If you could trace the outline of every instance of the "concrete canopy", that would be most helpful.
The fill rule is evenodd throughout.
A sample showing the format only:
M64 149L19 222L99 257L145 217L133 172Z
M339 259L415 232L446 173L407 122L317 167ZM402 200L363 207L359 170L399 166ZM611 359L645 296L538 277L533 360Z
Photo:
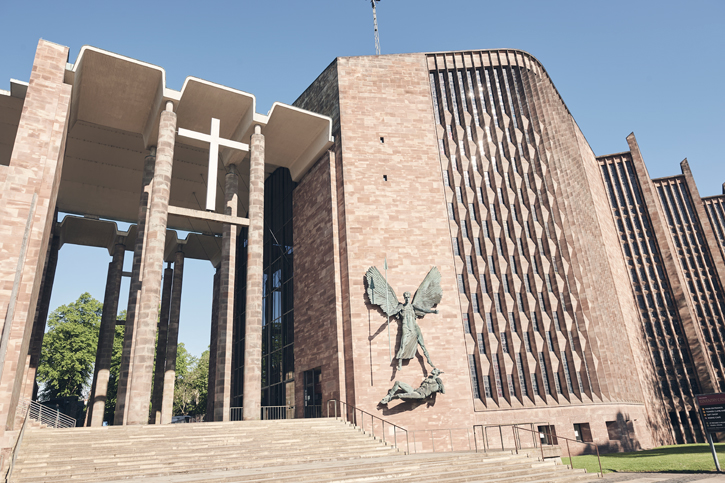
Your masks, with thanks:
M73 216L69 215L64 217L58 224L57 232L60 238L60 248L67 244L105 248L112 256L115 243L125 244L126 251L133 251L137 230L137 225L130 225L127 231L120 231L116 223L112 221ZM182 249L186 259L209 260L215 267L219 263L221 256L221 241L219 237L194 233L190 233L183 239L178 238L177 232L173 230L167 230L165 241L164 261L173 263L175 253Z
M279 167L289 167L293 180L297 181L332 144L332 123L330 118L279 103L274 104L267 116L256 113L256 98L251 94L188 76L180 92L165 87L165 72L162 68L85 45L81 51L75 64L68 66L65 82L73 85L66 152L58 199L58 209L63 212L136 223L144 157L156 141L160 113L168 100L174 103L178 127L209 134L212 117L219 119L221 137L248 144L255 125L260 125L265 136L267 175ZM170 205L195 210L203 210L208 166L208 144L177 136L171 185ZM236 169L240 177L238 213L244 218L248 209L248 154L223 148L220 152L217 177L216 212L223 212L223 181L226 169ZM214 221L169 215L168 228L208 234L221 234L222 224Z

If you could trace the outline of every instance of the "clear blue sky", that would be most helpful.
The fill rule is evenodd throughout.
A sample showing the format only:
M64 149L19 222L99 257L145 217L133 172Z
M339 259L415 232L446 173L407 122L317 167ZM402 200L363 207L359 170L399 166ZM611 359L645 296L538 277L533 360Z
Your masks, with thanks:
M382 54L493 48L516 48L530 52L543 63L597 156L627 150L626 135L635 132L652 178L680 173L679 162L687 156L702 196L719 194L725 177L721 148L725 130L725 53L725 1L563 1L383 0L377 5ZM369 0L297 0L174 2L118 2L0 2L0 45L4 46L0 68L0 89L7 89L9 78L28 80L38 38L69 46L73 63L82 45L89 44L166 68L168 88L180 89L186 76L195 76L256 94L259 112L266 113L274 101L291 103L336 56L374 55L372 14ZM61 252L51 308L73 301L86 290L102 301L109 255L103 250L65 246ZM209 343L212 265L188 261L185 274L180 339L197 356ZM125 307L127 281L121 305Z

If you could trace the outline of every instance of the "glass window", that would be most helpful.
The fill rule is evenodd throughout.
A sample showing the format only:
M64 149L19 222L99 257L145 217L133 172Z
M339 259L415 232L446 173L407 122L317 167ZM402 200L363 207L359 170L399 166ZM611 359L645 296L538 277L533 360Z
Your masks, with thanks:
M545 359L543 352L539 352L539 361L541 369L542 381L544 385L546 395L550 395L551 394L548 380L548 376L547 372L548 372Z
M486 351L484 342L484 338L482 333L478 333L477 336L479 352L481 354L486 354Z
M473 394L474 398L480 399L480 396L476 363L474 355L468 355L469 363L469 370L471 374L471 381L473 390Z
M492 398L491 387L490 380L490 376L486 375L483 377L484 381L484 386L485 396L488 398ZM475 389L474 392L475 394Z
M515 319L514 312L508 312L508 319L511 333L516 333L517 331L516 321Z

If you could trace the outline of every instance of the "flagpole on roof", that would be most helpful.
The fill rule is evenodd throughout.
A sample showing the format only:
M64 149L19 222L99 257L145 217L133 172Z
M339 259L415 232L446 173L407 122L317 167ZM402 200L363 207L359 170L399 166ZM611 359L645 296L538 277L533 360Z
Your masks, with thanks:
M376 52L376 56L381 54L379 37L377 20L376 9L376 2L378 2L381 0L370 0L372 6L373 12L374 26L375 46Z

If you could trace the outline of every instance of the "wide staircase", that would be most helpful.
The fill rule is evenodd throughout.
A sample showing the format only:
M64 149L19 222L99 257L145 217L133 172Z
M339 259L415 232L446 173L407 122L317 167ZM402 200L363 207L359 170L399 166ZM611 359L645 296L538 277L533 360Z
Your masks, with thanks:
M432 453L405 455L405 442L399 451L340 421L327 419L235 422L63 429L26 428L10 481L27 483L68 481L81 482L134 480L149 482L371 482L379 481L419 482L423 479L444 483L469 481L542 483L583 481L596 477L578 470L570 470L552 460L540 461L536 453L515 455L508 452L484 453Z

